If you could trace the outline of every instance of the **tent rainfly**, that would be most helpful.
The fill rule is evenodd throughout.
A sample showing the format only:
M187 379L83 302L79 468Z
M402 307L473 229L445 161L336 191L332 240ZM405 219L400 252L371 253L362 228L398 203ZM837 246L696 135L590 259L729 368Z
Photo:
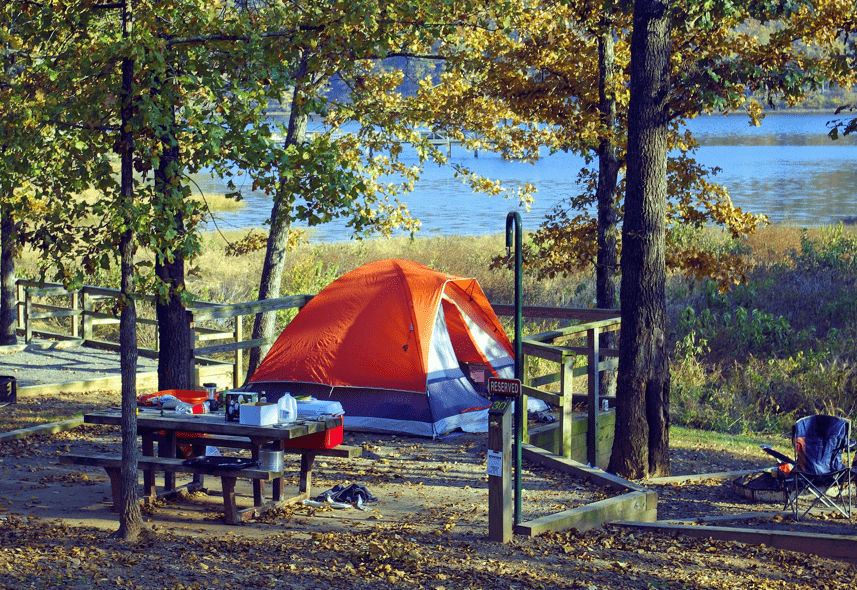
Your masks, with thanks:
M483 420L486 412L467 411L488 406L488 400L477 392L468 369L473 364L484 367L490 376L514 378L513 347L476 280L448 275L407 260L384 260L362 266L338 278L314 297L287 326L243 389L265 392L270 402L286 393L339 401L345 410L345 429L435 436L460 428L467 430L474 419Z

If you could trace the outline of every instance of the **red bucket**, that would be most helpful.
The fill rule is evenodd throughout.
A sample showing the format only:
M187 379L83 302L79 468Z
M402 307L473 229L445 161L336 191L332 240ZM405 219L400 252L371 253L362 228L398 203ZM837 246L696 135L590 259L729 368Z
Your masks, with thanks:
M340 422L340 425L334 428L289 440L286 444L292 447L322 450L331 449L343 443L343 426Z

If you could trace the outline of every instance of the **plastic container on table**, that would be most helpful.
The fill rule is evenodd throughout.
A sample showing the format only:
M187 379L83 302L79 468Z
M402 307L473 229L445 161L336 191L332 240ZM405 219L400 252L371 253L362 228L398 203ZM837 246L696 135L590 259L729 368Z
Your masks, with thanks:
M278 409L278 423L289 423L294 422L297 418L297 404L295 399L286 391L277 401Z
M333 416L340 416L344 414L343 408L340 402L329 400L320 400L313 398L306 400L297 400L297 414L298 418L309 419L316 419L322 416L328 415Z
M159 396L171 395L183 402L196 406L202 404L208 399L208 395L206 391L174 389L170 389L157 392ZM184 438L200 438L205 437L205 433L183 432L177 432L177 436ZM186 444L179 444L179 449L186 458L191 458L193 455L191 446ZM165 431L160 431L159 434L164 435Z
M195 406L202 403L208 399L207 391L175 389L169 389L156 392L158 396L165 396L170 395L178 399L183 402L188 403Z

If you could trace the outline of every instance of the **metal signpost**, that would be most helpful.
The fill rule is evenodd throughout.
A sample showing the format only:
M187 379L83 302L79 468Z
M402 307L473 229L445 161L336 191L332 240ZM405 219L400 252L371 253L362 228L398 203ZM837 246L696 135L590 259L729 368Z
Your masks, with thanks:
M511 249L514 229L515 265L515 282L514 295L515 299L514 336L514 355L515 377L519 383L523 381L522 323L522 275L523 271L522 250L522 227L521 216L517 211L507 213L506 224L506 242L507 252ZM521 481L520 477L522 456L521 439L526 411L519 402L515 407L515 503L514 520L516 525L520 522L521 504Z

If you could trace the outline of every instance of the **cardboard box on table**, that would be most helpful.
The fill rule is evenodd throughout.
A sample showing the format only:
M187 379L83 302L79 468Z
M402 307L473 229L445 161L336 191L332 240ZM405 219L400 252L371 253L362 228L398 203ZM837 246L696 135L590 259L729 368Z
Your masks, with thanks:
M259 426L272 425L278 423L278 405L261 402L240 404L239 423L245 425L255 425Z

